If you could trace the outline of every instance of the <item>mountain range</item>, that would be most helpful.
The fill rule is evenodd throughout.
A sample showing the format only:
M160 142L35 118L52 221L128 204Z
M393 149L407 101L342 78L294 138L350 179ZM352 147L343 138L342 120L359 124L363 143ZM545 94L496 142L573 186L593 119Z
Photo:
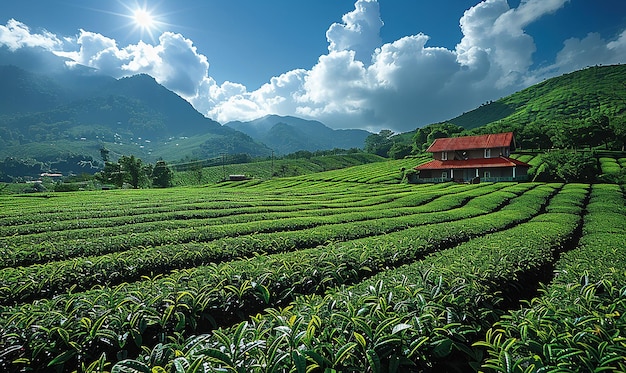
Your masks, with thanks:
M115 155L133 154L150 159L160 158L171 160L185 156L205 157L218 156L222 153L246 153L255 156L269 154L272 150L242 133L221 125L197 112L188 102L159 84L149 75L138 75L128 78L116 79L96 74L92 70L85 69L54 75L43 75L27 71L14 66L0 66L0 79L3 83L0 90L0 157L32 158L43 162L78 154L99 158L100 148L106 147Z
M106 148L113 158L132 154L150 162L160 159L172 162L191 159L205 159L219 157L223 154L246 154L253 157L266 157L274 153L284 154L301 150L326 150L336 148L362 148L369 132L360 130L333 130L319 122L290 117L269 116L252 122L234 122L224 125L205 117L193 108L190 103L158 83L147 74L118 79L102 75L89 68L77 67L71 69L55 68L53 73L43 73L34 69L27 70L13 65L0 65L0 161L7 158L26 159L49 164L71 158L99 162L101 148ZM11 54L0 51L0 61ZM252 130L255 125L259 126L258 130Z
M234 121L223 125L203 116L184 99L160 85L147 74L118 79L102 75L91 69L83 67L68 69L60 62L44 54L33 56L31 64L18 67L4 62L23 62L29 59L0 49L0 162L7 159L25 160L47 164L51 168L80 172L75 163L97 167L102 148L106 148L113 159L125 155L135 155L150 163L162 158L170 163L185 160L218 158L225 154L246 154L253 157L268 157L273 153L279 155L305 150L310 151L340 148L363 148L370 133L362 130L332 130L320 122L293 117L272 115L247 122ZM541 148L554 145L555 133L574 129L587 130L580 123L598 121L598 117L606 117L614 134L626 134L626 65L592 67L547 80L504 98L488 102L473 110L442 123L454 124L474 133L512 131L525 147L534 146L542 139ZM416 130L394 136L394 142L410 148ZM53 67L45 72L37 68L48 63Z
M288 116L269 115L249 122L233 121L225 124L225 125L248 135L254 139L267 145L279 154L290 154L301 150L310 151L337 148L343 149L362 148L366 139L371 133L367 131L355 129L341 130L334 130L317 121Z

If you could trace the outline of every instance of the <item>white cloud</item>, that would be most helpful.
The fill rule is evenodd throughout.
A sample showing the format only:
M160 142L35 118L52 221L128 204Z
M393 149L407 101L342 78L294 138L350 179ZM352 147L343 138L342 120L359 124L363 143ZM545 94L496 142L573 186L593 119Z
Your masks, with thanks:
M53 34L45 30L41 33L32 33L29 27L24 24L13 19L9 19L6 26L0 25L0 45L5 45L12 51L25 47L39 47L48 50L52 50L60 48L63 44L61 40Z
M556 68L558 73L565 73L574 69L578 69L599 64L613 64L626 62L626 31L623 31L617 39L609 42L605 40L597 33L589 33L585 38L581 39L571 38L565 41L563 49L557 54L556 61L552 68Z
M354 51L358 60L367 63L373 52L382 42L379 32L384 22L380 19L379 6L377 0L358 0L355 4L355 10L348 13L342 17L343 23L333 23L327 31L326 35L329 45L328 49L331 52L350 50Z
M383 45L379 33L382 26L378 2L374 0L356 0L354 10L343 16L341 23L332 24L327 31L328 53L319 57L311 68L288 71L272 79L252 93L242 84L227 81L220 85L210 76L208 58L197 51L192 41L179 34L164 32L156 45L142 43L120 47L115 40L102 35L82 30L76 38L63 39L46 32L34 33L25 25L13 20L0 27L0 44L14 50L26 47L38 47L50 50L79 64L96 68L115 77L146 73L187 99L202 113L223 123L232 120L252 120L267 114L292 115L319 120L334 128L364 128L376 131L383 128L399 131L408 131L422 125L451 118L482 103L514 92L540 80L590 65L626 62L626 30L610 41L593 32L582 39L567 39L552 64L533 69L534 38L524 30L531 24L563 7L567 0L523 0L517 8L510 8L506 0L486 0L467 10L459 20L463 36L454 50L430 45L428 35L417 33Z
M69 58L76 63L98 69L104 73L117 77L143 73L153 76L159 83L184 96L191 97L196 95L200 85L208 73L209 64L206 56L199 54L192 41L179 34L165 32L160 36L158 45L151 45L143 42L120 49L114 40L99 34L81 30L76 43L80 46L78 51L62 52L56 54Z

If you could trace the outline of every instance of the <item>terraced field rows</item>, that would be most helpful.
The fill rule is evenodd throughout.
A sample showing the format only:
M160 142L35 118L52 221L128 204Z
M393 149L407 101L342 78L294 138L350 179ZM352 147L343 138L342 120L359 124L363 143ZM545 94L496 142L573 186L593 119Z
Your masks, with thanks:
M222 183L211 187L140 191L111 191L0 199L0 252L0 370L155 371L277 371L290 370L393 371L431 369L450 364L476 368L495 364L501 353L484 338L494 323L521 299L534 296L540 281L549 282L558 257L575 246L581 234L581 216L585 216L584 237L606 234L587 220L588 185L537 184L415 185L389 184L364 180L324 181L311 176L262 182ZM622 197L622 191L610 189L604 195ZM360 165L351 177L358 178Z
M583 235L577 248L564 254L555 264L556 278L542 290L542 296L533 298L527 306L503 316L487 334L487 338L480 344L487 347L489 356L484 366L500 370L517 371L531 370L558 371L626 371L626 267L626 232L624 225L626 218L625 200L618 185L594 185L582 228Z
M397 183L402 181L405 169L411 169L431 159L430 155L417 158L413 158L370 164L366 164L345 169L312 174L299 177L300 179L316 181L328 181L343 182L348 181L362 183Z

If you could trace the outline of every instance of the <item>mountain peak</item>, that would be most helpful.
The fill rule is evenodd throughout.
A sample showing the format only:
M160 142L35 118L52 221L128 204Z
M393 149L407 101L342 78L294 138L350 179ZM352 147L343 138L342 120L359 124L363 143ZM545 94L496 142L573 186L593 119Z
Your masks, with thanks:
M331 129L319 121L309 120L291 116L283 116L271 114L248 122L233 121L224 125L247 134L256 140L263 142L279 154L287 154L302 150L313 151L340 148L363 148L365 139L370 133L363 130L354 130L348 131Z

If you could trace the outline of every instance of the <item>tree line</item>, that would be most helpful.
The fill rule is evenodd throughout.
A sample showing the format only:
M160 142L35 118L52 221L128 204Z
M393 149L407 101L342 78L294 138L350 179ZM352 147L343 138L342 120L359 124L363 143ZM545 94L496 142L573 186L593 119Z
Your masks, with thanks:
M173 173L165 161L161 160L157 161L155 165L144 163L141 159L134 156L123 156L116 162L109 161L109 151L103 147L100 152L105 165L103 169L95 174L95 179L104 184L110 184L120 188L127 184L135 189L147 187L159 187L163 188L172 186L172 179Z
M514 132L518 149L540 150L555 149L581 149L586 148L624 151L626 144L626 118L619 116L597 115L582 119L571 119L558 122L548 122L514 123L507 121L496 121L485 126L470 130L449 122L436 123L419 128L413 133L403 134L398 134L386 129L366 137L365 148L367 152L390 158L399 159L424 152L438 138L479 135L491 133Z
M624 151L626 144L626 118L619 116L595 115L581 119L568 119L558 123L550 122L512 123L508 121L496 121L485 126L470 130L449 122L445 122L428 125L408 134L397 134L389 130L383 130L366 138L365 151L389 158L398 159L422 153L438 138L479 135L491 133L514 132L518 150L533 150L542 152L542 166L536 170L537 181L593 182L600 173L594 151L601 150ZM626 180L626 175L617 176L617 181Z

